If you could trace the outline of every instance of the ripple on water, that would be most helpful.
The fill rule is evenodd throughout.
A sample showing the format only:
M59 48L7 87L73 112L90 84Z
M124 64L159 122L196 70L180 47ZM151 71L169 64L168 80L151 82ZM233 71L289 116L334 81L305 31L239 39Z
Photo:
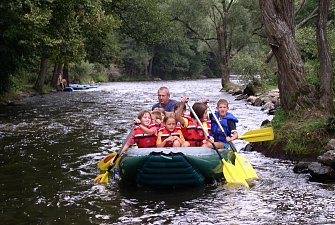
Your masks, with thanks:
M107 186L93 184L93 180L98 174L97 163L112 150L116 150L125 138L132 124L133 119L141 109L149 109L156 100L157 90L160 86L169 86L173 98L178 99L184 95L189 95L191 104L203 98L208 98L213 109L217 100L224 97L230 102L230 111L240 120L236 127L240 135L249 130L258 129L263 120L272 118L244 101L234 101L234 97L224 92L220 92L220 79L194 81L126 82L102 84L95 90L64 93L53 93L42 97L38 96L24 99L18 107L0 108L1 167L2 193L0 200L3 209L1 213L3 224L180 224L328 224L335 223L334 198L334 185L326 185L310 182L307 175L292 173L293 164L289 161L267 158L256 152L238 152L250 160L260 178L249 190L225 188L220 185L210 185L203 187L181 190L155 190L143 188L128 187L111 179ZM240 140L234 142L238 151L245 146L247 142Z

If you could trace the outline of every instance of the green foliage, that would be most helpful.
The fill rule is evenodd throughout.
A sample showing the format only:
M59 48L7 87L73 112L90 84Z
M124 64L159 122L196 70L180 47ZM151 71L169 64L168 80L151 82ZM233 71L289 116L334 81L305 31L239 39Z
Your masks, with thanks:
M198 78L203 73L204 67L204 60L206 56L197 50L196 45L189 40L182 40L184 39L178 41L176 40L167 46L160 46L155 48L155 52L154 61L153 74L163 79L173 79L194 78Z
M316 27L306 27L296 30L296 37L297 45L301 53L305 63L305 75L306 79L309 83L314 85L318 88L320 84L319 71L320 73L320 65L317 46L316 39ZM331 58L335 60L335 32L333 32L335 28L333 23L329 23L327 28L328 32L327 31L328 36L327 41L328 39L328 45L330 49ZM335 73L335 69L334 64L332 68L333 74ZM333 79L333 86L335 91L335 79Z
M315 27L306 27L296 30L296 39L297 45L302 55L302 58L306 61L309 59L316 59L318 54L317 48L316 37L316 32Z
M146 47L145 45L141 45L137 43L134 39L125 37L120 45L121 52L120 53L120 61L121 59L120 67L120 71L121 69L123 75L134 77L140 77L140 79L144 79L143 78L143 74L145 74L146 68L151 57L149 51Z
M282 110L278 110L272 122L272 126L274 127L276 136L276 140L271 144L274 145L281 143L285 143L285 147L284 150L287 154L297 156L313 156L322 154L325 146L333 134L329 130L329 122L327 122L327 119L313 118L307 118L303 119L298 115L290 115L286 113Z
M153 46L158 44L168 43L171 39L171 35L169 35L173 33L173 27L171 27L171 21L168 15L164 9L165 0L114 0L106 6L107 10L110 10L116 18L117 18L121 21L121 31L133 39L140 43L143 43L149 46Z
M100 82L108 82L109 80L109 78L107 72L107 68L106 68L101 64L96 63L96 64L93 65L93 73L91 75L91 80L92 80L97 83Z
M11 76L10 75L10 80L12 88L12 90L16 92L24 91L28 88L26 87L33 87L33 86L36 81L36 74L27 72L22 70L23 71L18 71L15 75Z
M326 121L326 128L329 133L335 135L335 116L333 115L332 115L328 117Z
M81 61L83 62L79 63L70 64L69 71L69 76L70 82L75 81L81 83L88 83L91 79L95 82L108 82L109 78L107 74L107 68L106 68L101 64L92 64L87 62Z
M80 62L82 63L71 64L69 68L69 79L70 81L73 80L79 81L79 83L87 83L90 79L93 72L93 64L87 63L89 62Z
M231 64L232 71L233 71L238 74L242 74L242 77L246 80L253 80L257 79L257 78L261 72L262 68L262 62L259 57L256 58L249 54L238 54L232 59Z
M91 74L91 76L92 80L96 83L104 82L108 82L109 80L109 78L107 74L105 73L97 72L99 73L95 73Z

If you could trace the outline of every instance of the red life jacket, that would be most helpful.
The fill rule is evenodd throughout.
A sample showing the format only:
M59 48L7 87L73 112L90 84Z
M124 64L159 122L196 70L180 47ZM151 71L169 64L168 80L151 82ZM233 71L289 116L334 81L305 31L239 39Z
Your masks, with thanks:
M161 142L162 142L171 135L172 136L176 136L180 137L180 133L177 131L180 131L180 128L177 127L171 132L164 127L160 129L159 132L162 132L161 137ZM172 147L173 145L173 143L171 142L167 142L165 145L165 147Z
M134 129L135 134L134 136L134 140L138 147L141 148L156 147L156 142L157 136L154 134L148 134L144 133L142 129L138 126ZM156 124L152 124L148 126L149 129L156 126L154 125Z
M193 122L193 121L191 117L184 116L188 121L188 126L185 128L181 128L181 129L186 142L187 140L190 144L190 146L195 146L197 147L202 146L204 140L207 138L201 126L197 123L197 127ZM210 122L206 120L207 127L208 129L208 134L210 130Z

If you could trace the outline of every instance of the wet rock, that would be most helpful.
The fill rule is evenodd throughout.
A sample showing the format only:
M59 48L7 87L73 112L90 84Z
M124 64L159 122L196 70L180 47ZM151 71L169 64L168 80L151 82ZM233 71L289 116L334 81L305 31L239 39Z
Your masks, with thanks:
M247 99L248 96L244 94L240 94L242 95L238 95L235 99L236 100L242 100Z
M325 147L326 152L327 151L331 150L335 150L335 139L331 139L327 144Z
M311 162L299 162L294 166L293 170L294 172L299 174L302 173L307 173L309 172L308 167L310 163Z
M271 123L271 121L267 119L265 120L261 123L261 127L265 126L266 125Z
M324 154L317 157L317 161L322 164L329 166L335 169L335 150L330 150L324 153Z
M234 90L236 91L231 95L236 96L234 95L239 95L243 94L243 91L240 89L236 89L238 90Z
M318 162L313 162L308 165L308 170L313 180L321 182L326 182L335 180L335 170L330 167L331 166L324 165Z
M256 96L250 96L247 98L247 102L249 102L253 105L255 102L257 98Z
M256 98L256 99L253 105L256 106L261 106L262 105L262 101L261 98Z
M233 94L235 91L233 89L229 89L227 92L232 95L233 95ZM224 91L224 89L221 89L221 91Z
M264 111L268 111L272 109L276 109L275 108L274 104L270 101L268 102L261 107L261 110Z
M243 95L244 94L248 96L250 96L255 95L256 91L254 90L256 90L253 84L251 83L247 84L247 85L243 91Z
M253 145L249 143L250 144L248 144L241 150L251 152L253 151L257 151L256 150Z
M276 109L275 107L274 109L270 109L267 113L269 115L275 115Z

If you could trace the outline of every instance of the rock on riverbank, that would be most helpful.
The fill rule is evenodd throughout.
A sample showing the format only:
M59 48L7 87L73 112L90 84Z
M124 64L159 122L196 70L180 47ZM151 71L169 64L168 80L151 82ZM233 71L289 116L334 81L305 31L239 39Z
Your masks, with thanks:
M328 143L325 148L326 152L323 154L317 157L317 161L311 162L300 162L296 164L294 168L294 172L299 173L309 173L311 177L311 181L312 180L320 182L335 182L335 139L331 139Z
M244 88L233 86L229 87L226 91L234 96L236 96L234 100L246 100L248 104L261 107L261 111L265 111L269 114L273 115L276 109L280 106L280 102L279 91L278 89L267 91L263 93L256 93L256 87L251 83Z
M247 145L244 149L246 151L256 151L261 153L267 157L269 157L292 160L298 162L294 167L293 171L297 173L310 173L311 180L325 183L330 182L335 182L335 139L331 139L328 143L325 148L325 153L317 157L311 158L307 162L306 160L302 161L299 157L293 157L287 154L284 150L284 144L269 148L268 145L261 143L251 143ZM240 87L233 86L228 88L226 91L234 96L236 96L234 100L245 100L249 104L261 107L261 111L265 111L269 114L273 115L276 109L280 106L280 102L279 91L278 89L273 90L262 93L256 93L256 89L254 85L250 83L244 89ZM261 126L265 123L269 122L264 121Z

